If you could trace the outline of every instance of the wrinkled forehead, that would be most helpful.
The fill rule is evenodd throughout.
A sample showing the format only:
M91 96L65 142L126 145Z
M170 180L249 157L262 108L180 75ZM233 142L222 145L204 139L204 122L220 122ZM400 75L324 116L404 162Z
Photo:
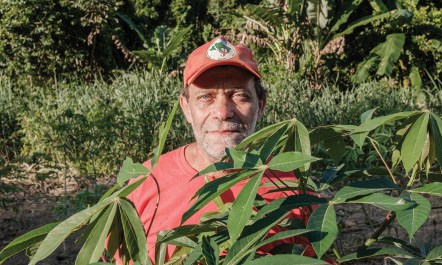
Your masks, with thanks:
M248 71L242 68L234 66L219 66L209 69L203 73L193 82L189 86L189 88L193 87L202 88L253 88L254 82L254 75Z

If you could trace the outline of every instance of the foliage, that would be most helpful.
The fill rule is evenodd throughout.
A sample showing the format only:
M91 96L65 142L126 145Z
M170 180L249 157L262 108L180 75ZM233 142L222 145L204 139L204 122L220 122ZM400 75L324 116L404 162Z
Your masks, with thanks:
M118 34L119 26L114 21L113 14L122 3L118 0L96 1L72 1L68 0L50 1L3 1L0 10L0 68L11 76L29 75L38 80L44 80L58 76L76 73L84 76L105 72L125 64L112 42L111 34Z
M195 194L196 200L183 217L183 222L231 186L243 179L250 179L232 204L220 208L218 214L207 216L201 224L181 226L161 234L156 245L156 264L164 264L163 254L167 244L177 245L178 249L167 264L179 261L191 264L198 261L209 264L257 264L272 262L280 264L328 264L320 258L332 258L340 263L377 257L385 257L396 263L437 264L442 260L440 242L426 242L432 244L428 251L423 251L413 245L415 232L427 221L432 206L427 196L442 197L441 171L442 165L442 118L430 111L407 111L373 118L374 109L361 114L361 125L345 125L319 126L309 132L296 118L271 125L249 136L234 149L227 149L227 159L212 165L198 173L199 177L210 172L232 169L231 173L206 184ZM48 225L30 232L16 239L0 252L0 262L21 251L31 248L30 264L34 264L48 256L72 232L85 225L83 245L75 264L87 264L97 261L104 251L104 241L108 238L107 256L113 257L117 249L125 264L130 260L143 264L150 264L147 252L145 233L134 208L124 197L145 179L137 176L149 174L149 170L127 158L120 173L123 182L130 178L138 178L116 192L117 185L107 192L97 204L74 215L61 223ZM358 171L339 172L342 167L335 168L333 173L316 162L321 159L310 155L310 148L321 143L334 143L333 152L326 154L339 163L344 154L335 144L345 138L361 147L368 141L374 150L379 151L372 137L373 132L381 127L399 124L393 132L394 143L389 164L379 152L384 171L373 173L366 169L364 177L358 177ZM350 253L341 253L332 246L339 233L334 207L341 204L368 204L386 210L388 214L383 224L377 228L365 243ZM263 205L258 196L249 196L256 193L265 171L276 171L293 172L298 177L296 187L282 181L274 184L276 190L284 189L292 194ZM293 249L271 256L263 256L255 252L263 245L286 238L300 235L308 239L316 253L316 258L310 258L291 253ZM287 213L294 209L313 206L317 204L306 225L284 221ZM408 232L410 243L394 238L381 237L382 232L395 220ZM337 192L329 200L305 193L318 193L335 188ZM266 239L268 232L276 224L286 229ZM171 117L160 134L163 139L171 124ZM162 150L165 142L161 140L156 150ZM228 255L218 255L226 250ZM170 115L175 115L176 107ZM216 190L215 194L206 190Z

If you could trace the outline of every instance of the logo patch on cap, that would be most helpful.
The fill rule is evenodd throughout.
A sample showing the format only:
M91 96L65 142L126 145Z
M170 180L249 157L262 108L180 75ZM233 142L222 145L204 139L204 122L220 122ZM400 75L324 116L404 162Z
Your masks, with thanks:
M233 46L226 40L222 38L217 38L212 44L208 49L207 48L206 54L209 59L216 60L223 60L232 58L235 54L236 52Z

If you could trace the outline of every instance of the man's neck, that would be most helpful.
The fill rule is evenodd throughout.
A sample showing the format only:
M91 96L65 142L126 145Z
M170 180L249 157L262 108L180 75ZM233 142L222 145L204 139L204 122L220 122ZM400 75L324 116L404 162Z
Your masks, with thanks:
M188 145L185 150L185 158L188 163L196 170L199 172L214 163L218 162L220 161L208 155L200 148L198 144L194 142L194 143ZM217 177L225 175L225 172L216 172L209 174L216 177Z

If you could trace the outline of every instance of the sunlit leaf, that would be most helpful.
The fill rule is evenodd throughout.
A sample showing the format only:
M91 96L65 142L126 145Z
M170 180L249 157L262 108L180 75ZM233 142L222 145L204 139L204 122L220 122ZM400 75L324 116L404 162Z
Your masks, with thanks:
M147 264L151 264L150 259L148 256L146 238L144 228L139 217L137 212L134 207L130 202L125 199L120 200L121 211L121 215L126 215L129 221L132 228L133 234L135 237L137 246L132 249L138 249L135 256L137 261L141 263L142 265Z
M415 233L425 222L427 220L431 210L431 203L424 197L416 193L409 193L404 190L400 197L408 201L412 201L416 204L411 207L396 212L398 222L408 233L410 241L411 241Z
M202 247L200 245L196 245L190 253L184 265L192 265L197 262L197 260L201 258L202 254Z
M407 208L412 206L413 204L401 198L393 197L387 195L382 193L374 193L360 198L359 197L346 200L348 201L346 202L356 203L360 203L373 205L390 211L399 211Z
M184 222L208 203L228 189L230 188L240 181L249 177L257 173L259 171L245 171L243 172L236 173L230 176L226 176L218 178L208 183L198 190L195 196L198 196L198 198L187 211L183 214L181 222Z
M251 178L246 184L238 195L233 203L232 208L228 217L227 227L228 229L232 244L236 241L252 214L252 209L256 194L262 178L264 171L261 172Z
M161 124L159 132L159 142L158 146L154 148L153 152L154 154L151 160L151 165L152 169L154 168L161 154L162 154L166 139L172 123L173 119L178 108L178 103L180 102L176 101L173 107L173 108L170 113L166 122Z
M267 256L246 262L244 265L263 265L261 264L270 265L282 265L280 264L289 265L328 265L329 263L321 260L315 259L308 257L292 254L277 254L279 255L271 256Z
M275 150L275 148L283 135L287 130L287 126L284 125L279 129L272 134L264 143L261 149L260 148L260 153L259 157L260 157L262 162L265 163L269 157Z
M269 162L268 167L273 170L283 171L284 172L288 172L296 169L308 163L319 160L321 159L308 155L304 154L300 152L287 152L285 153L281 153L272 158L273 159Z
M407 173L410 171L418 160L420 156L426 139L427 131L427 127L429 119L429 113L425 113L420 116L412 126L409 131L406 135L403 141L401 149L401 156L404 167Z
M407 191L415 193L413 192L428 194L436 196L442 196L442 182L433 182L417 188L410 190Z
M255 154L249 153L244 151L231 148L232 149L226 149L227 156L231 159L233 163L235 168L254 168L260 165L262 165L262 162L259 156Z
M268 231L286 216L286 212L282 211L274 211L267 216L258 220L250 226L245 228L241 237L233 244L228 253L225 259L223 264L228 265L232 265L237 264L245 257L250 253L254 251L254 247L260 239L261 240L268 232Z
M351 134L350 136L353 140L359 147L361 150L363 146L365 140L368 135L368 132L361 132L363 133ZM371 119L374 112L377 108L375 108L362 113L360 118L361 120L361 124Z
M142 175L148 175L150 172L148 168L139 163L134 163L132 159L128 157L124 160L124 161L122 166L118 174L117 182L121 187L129 179L138 177Z
M105 240L107 236L113 222L117 208L117 203L112 203L105 212L100 218L93 228L87 239L85 243L78 254L75 263L76 265L89 264L98 261L103 252L105 244Z
M319 206L311 215L306 228L313 231L309 235L309 237L312 241L312 245L318 257L321 258L323 255L330 247L332 245L338 234L338 229L336 219L336 214L333 205L324 204Z
M312 231L308 229L295 229L293 230L287 230L279 232L272 236L258 243L255 247L255 249L261 248L262 247L268 244L281 240L293 237L295 237Z
M366 195L376 192L387 190L391 190L398 189L398 186L391 181L390 179L386 178L377 178L373 179L360 181L357 181L349 184L338 191L332 201L336 203L346 201L346 200L357 196Z
M266 127L258 131L247 137L239 144L234 148L238 149L242 149L248 146L250 146L250 148L253 148L260 144L277 131L282 127L286 125L286 124L291 121L283 121Z

